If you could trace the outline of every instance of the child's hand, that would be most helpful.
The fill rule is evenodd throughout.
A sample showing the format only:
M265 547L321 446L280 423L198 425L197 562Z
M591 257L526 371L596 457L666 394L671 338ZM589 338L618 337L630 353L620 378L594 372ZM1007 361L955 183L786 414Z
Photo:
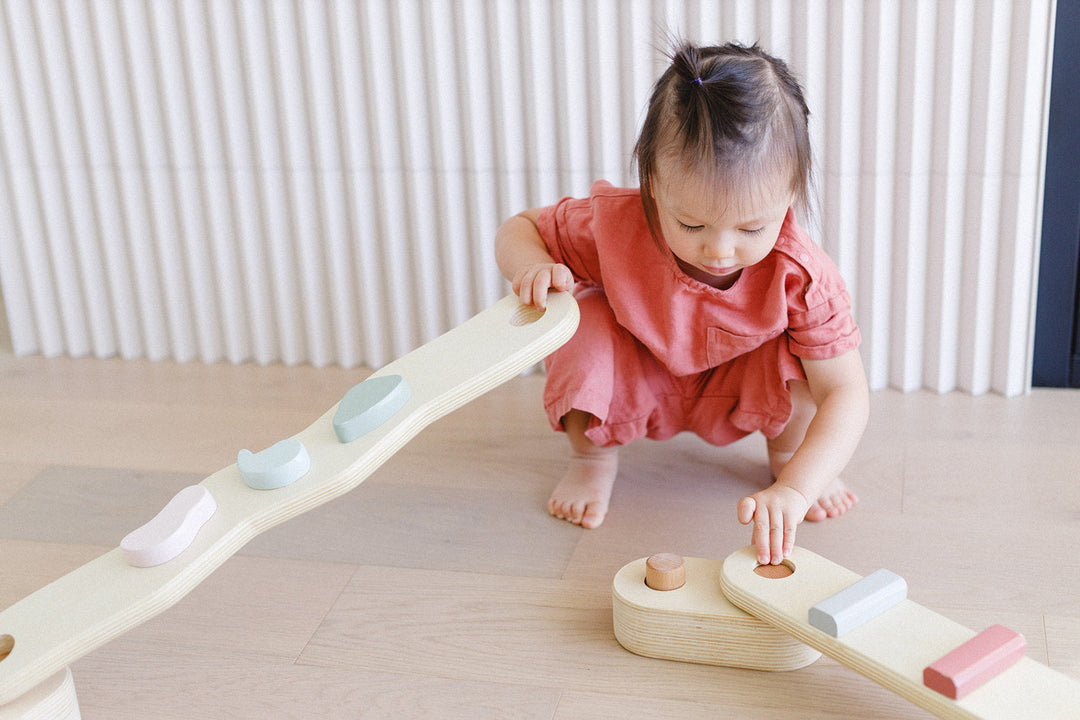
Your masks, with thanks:
M739 522L744 525L753 522L752 541L757 551L759 564L778 564L792 552L795 543L796 527L804 518L811 504L801 492L788 486L775 483L768 488L739 501L737 508Z
M533 305L541 309L545 307L549 290L564 291L570 290L574 284L572 273L565 265L557 263L534 263L521 268L515 275L512 282L514 292L522 303L528 305Z

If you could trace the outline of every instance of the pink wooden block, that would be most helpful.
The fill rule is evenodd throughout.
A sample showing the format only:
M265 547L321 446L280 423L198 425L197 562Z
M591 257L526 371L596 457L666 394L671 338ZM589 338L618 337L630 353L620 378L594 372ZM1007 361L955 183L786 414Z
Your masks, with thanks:
M1021 659L1026 653L1026 640L1022 635L1001 625L993 625L924 669L924 685L955 700L959 699L988 681Z

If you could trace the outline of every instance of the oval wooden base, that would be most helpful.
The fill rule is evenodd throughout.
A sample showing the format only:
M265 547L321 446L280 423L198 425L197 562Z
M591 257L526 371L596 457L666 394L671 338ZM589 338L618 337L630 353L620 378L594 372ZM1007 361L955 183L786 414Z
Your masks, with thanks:
M654 658L758 670L787 671L803 667L816 660L820 653L734 606L722 594L719 583L722 561L685 557L686 584L675 590L655 590L645 585L646 557L625 565L616 575L613 584L613 618L616 637L623 647L636 654Z
M69 668L65 668L12 702L8 704L0 706L0 720L80 720L81 716L72 675Z

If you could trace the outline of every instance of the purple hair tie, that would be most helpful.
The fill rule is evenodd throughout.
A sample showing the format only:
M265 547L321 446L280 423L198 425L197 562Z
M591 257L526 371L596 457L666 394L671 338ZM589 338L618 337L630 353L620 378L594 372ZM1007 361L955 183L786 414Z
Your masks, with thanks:
M702 86L703 82L702 83L702 79L700 76L695 78L693 82L699 86Z

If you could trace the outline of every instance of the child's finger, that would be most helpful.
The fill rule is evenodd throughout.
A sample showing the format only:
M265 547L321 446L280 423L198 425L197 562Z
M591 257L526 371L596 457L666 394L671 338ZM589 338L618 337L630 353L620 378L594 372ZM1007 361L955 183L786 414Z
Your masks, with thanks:
M538 272L533 279L532 288L532 304L541 309L545 309L548 290L551 284L550 278L550 274L546 272Z
M771 564L779 564L783 558L783 552L786 532L784 518L782 513L777 512L772 514L770 518L769 539L769 552Z
M558 290L567 291L571 289L574 283L572 274L566 266L562 264L555 266L552 275L552 287Z
M754 527L752 535L752 542L756 549L759 564L770 564L771 556L771 538L770 511L767 505L758 502L754 516Z
M752 496L748 496L741 499L737 506L737 517L740 524L746 525L753 521L756 507L756 500Z
M783 550L781 560L789 556L794 549L796 533L798 522L797 518L785 516L783 538Z
M794 545L794 535L786 533L784 535L782 550L782 553L779 559L781 561L791 555Z
M530 305L532 301L532 282L530 273L526 270L521 270L516 274L512 283L513 291L521 303L526 305Z

